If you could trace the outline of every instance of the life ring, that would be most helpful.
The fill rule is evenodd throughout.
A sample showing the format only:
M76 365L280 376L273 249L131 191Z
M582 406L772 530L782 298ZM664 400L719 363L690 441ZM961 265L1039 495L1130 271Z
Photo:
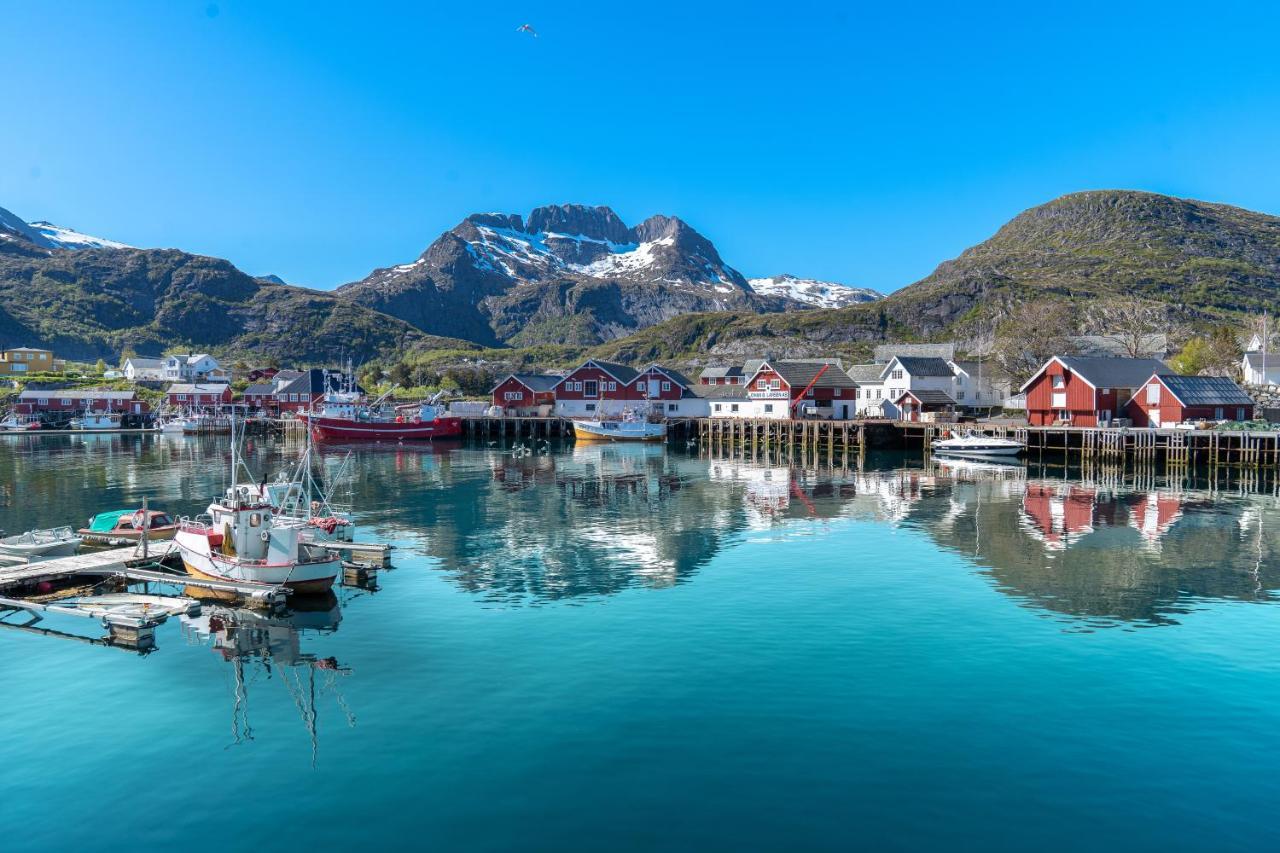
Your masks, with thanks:
M139 509L132 515L131 524L134 530L142 530L145 526L146 517L143 510Z
M259 535L262 542L269 542L270 538L270 531L263 529Z

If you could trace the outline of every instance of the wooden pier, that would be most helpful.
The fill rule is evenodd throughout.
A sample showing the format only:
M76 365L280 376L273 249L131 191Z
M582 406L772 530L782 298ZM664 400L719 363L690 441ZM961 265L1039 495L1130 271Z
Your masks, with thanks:
M570 418L552 417L467 416L462 418L463 432L467 438L511 438L520 439L527 438L536 439L569 438L573 436L572 422Z

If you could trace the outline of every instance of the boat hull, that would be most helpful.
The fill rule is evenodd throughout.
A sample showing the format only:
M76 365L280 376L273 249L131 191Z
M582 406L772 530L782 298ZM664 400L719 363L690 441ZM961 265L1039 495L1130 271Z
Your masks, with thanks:
M205 579L267 585L286 586L296 594L322 593L330 590L341 570L341 560L335 555L330 560L293 563L268 563L243 561L210 552L208 537L183 531L176 538L184 568L189 575Z
M422 441L440 438L455 438L462 435L462 423L460 418L446 417L427 422L364 422L319 416L306 416L305 420L309 423L313 434L317 439L339 441L365 440L380 441Z
M575 439L579 441L623 442L663 442L666 438L666 425L643 422L616 422L572 421Z
M934 453L963 458L1008 458L1015 457L1021 453L1023 449L1020 445L1008 446L999 445L980 447L949 447L934 445Z
M0 543L0 554L32 560L40 560L73 555L77 552L81 544L80 539L58 542L27 544L8 544Z

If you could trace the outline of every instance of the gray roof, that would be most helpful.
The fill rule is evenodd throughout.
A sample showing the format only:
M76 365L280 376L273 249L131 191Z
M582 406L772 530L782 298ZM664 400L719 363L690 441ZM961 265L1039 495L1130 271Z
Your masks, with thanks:
M255 383L247 386L244 390L243 395L245 396L256 395L260 396L274 394L276 385L273 383Z
M795 393L804 390L821 372L821 376L817 380L815 387L832 388L857 388L856 384L844 371L839 359L828 360L788 360L767 362L789 385Z
M641 373L651 370L656 370L666 375L672 380L680 385L684 388L689 388L695 385L690 379L677 370L655 363L646 367Z
M765 363L766 359L749 359L744 362L743 369L744 376L748 378L756 373L759 369L761 365Z
M165 360L161 358L132 357L125 360L125 365L131 365L135 368L140 369L152 369L163 368L165 364Z
M1249 368L1261 372L1263 369L1263 353L1259 351L1252 351L1244 354ZM1266 368L1268 373L1276 370L1280 370L1280 353L1272 352L1267 354L1266 363Z
M494 389L509 379L513 378L535 392L549 392L553 390L554 386L560 382L563 377L558 375L523 373L512 373L501 380Z
M938 357L910 356L895 356L897 361L912 377L949 377L954 374L950 364L946 359ZM887 365L882 369L888 369Z
M25 390L20 393L19 399L23 400L56 398L61 399L84 400L133 400L136 396L136 392L131 391L53 389L46 389L44 390Z
M885 364L900 356L951 359L955 357L955 343L939 343L909 344L889 344L879 345L874 348L873 359L876 363Z
M724 401L724 400L743 401L749 400L746 387L742 385L696 385L687 389L687 393L700 398Z
M929 389L915 389L904 391L894 402L895 404L904 397L911 396L918 400L922 405L933 406L954 406L955 402L950 395L944 391Z
M166 388L166 393L171 393L216 394L221 395L229 386L225 383L197 383L193 384L185 383L175 383Z
M858 365L851 365L846 371L847 375L857 384L879 384L881 374L883 370L883 365L877 364L862 364Z
M1161 382L1186 406L1234 406L1253 405L1254 400L1230 378L1217 376L1166 375L1161 377Z
M706 367L699 373L699 378L723 378L731 376L742 376L744 371L742 366L735 365L726 367Z
M629 383L639 374L636 370L628 366L616 363L608 362L596 359L591 359L589 363L593 363L598 367L610 374L616 379L624 383Z
M1096 356L1059 356L1058 358L1066 367L1098 388L1139 388L1154 374L1168 375L1175 372L1162 362L1156 359L1143 359Z

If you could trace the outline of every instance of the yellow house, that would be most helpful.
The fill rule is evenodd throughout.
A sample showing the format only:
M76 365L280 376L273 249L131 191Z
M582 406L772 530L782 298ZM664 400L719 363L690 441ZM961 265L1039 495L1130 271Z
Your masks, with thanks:
M23 347L0 350L0 375L11 375L25 373L49 372L56 368L52 351Z

